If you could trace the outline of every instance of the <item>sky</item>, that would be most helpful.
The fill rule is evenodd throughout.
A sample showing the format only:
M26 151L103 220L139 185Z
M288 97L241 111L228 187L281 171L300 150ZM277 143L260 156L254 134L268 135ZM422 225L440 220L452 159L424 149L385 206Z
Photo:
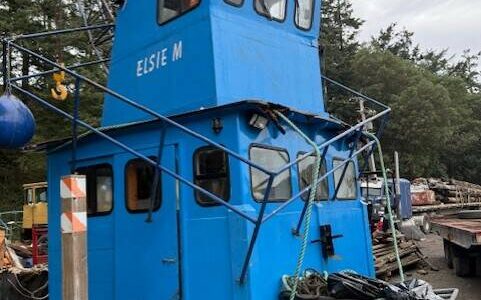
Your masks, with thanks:
M415 43L419 43L422 49L439 49L449 48L449 54L461 54L464 49L472 49L474 53L481 51L481 0L351 0L355 16L365 20L359 35L360 41L368 41L371 35L378 33L380 29L385 28L392 22L398 23L399 29L404 28L415 33L414 38Z

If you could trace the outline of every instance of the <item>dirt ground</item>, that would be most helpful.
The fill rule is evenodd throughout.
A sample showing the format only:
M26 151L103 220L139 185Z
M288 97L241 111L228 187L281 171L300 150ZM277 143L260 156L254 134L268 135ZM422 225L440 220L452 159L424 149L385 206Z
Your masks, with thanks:
M459 288L459 294L456 300L481 300L481 277L474 277L466 278L458 277L454 274L454 270L448 268L445 262L444 257L443 242L441 238L435 234L430 234L425 240L417 242L424 254L429 257L429 261L436 267L439 268L439 271L433 271L426 268L429 274L423 275L419 274L416 270L410 269L405 271L407 280L414 277L427 281L435 288Z

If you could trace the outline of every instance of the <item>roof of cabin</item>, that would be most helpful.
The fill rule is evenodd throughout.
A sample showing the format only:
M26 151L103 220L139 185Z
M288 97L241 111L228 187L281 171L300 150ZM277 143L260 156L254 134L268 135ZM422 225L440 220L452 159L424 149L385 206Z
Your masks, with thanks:
M297 110L269 102L257 100L246 100L219 106L212 107L166 117L177 122L191 118L200 117L214 113L222 112L254 110L261 114L265 114L269 111L276 110L291 112L291 116L296 121L307 123L319 122L323 124L325 129L342 129L350 126L346 123L331 116L325 117L307 112ZM49 151L55 151L68 146L72 143L72 136L51 140L35 144L31 144L24 148L24 151L32 151L36 152ZM96 128L103 133L112 132L134 127L161 122L161 120L156 119L152 119L103 127ZM90 130L79 135L77 140L79 141L96 134Z

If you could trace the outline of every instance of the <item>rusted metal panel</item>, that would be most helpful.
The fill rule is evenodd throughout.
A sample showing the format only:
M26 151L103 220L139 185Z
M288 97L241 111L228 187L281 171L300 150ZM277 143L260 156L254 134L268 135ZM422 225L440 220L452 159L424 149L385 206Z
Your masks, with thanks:
M431 205L436 203L435 195L434 191L430 190L425 190L423 191L412 192L411 194L411 198L412 204L414 206Z
M468 249L474 246L481 246L481 219L470 219L448 218L440 218L432 220L433 230L436 231L442 237L464 248Z

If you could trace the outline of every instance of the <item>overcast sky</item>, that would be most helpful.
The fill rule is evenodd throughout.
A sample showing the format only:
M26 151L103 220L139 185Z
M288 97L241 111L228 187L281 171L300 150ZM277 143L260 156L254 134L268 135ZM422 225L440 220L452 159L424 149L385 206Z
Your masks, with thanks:
M352 0L355 15L366 20L359 35L360 41L368 41L371 35L375 34L382 28L386 27L393 22L397 22L400 28L404 27L415 33L414 40L424 48L438 49L449 48L451 54L460 53L465 49L469 48L476 52L481 51L481 0Z

